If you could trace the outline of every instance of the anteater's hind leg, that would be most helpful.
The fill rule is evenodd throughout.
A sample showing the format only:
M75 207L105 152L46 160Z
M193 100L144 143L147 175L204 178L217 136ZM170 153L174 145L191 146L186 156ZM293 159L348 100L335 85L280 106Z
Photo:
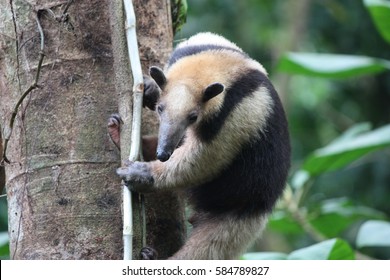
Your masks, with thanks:
M242 218L238 218L230 216L220 217L222 216L212 217L209 215L193 215L192 221L194 228L189 238L180 250L169 259L183 259L187 260L192 259L220 260L229 259L236 259L247 249L262 232L267 221L266 217L262 216Z

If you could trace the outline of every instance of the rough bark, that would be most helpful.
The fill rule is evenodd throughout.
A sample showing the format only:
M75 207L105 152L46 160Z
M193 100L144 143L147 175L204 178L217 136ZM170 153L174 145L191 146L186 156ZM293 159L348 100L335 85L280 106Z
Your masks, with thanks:
M23 93L31 84L35 77L38 65L40 37L35 19L37 14L45 36L44 47L44 59L37 88L30 93L19 109L7 153L11 163L6 165L11 259L122 259L121 187L114 170L119 166L119 153L106 134L106 122L109 115L117 110L117 100L109 20L109 1L88 0L74 1L68 6L68 1L44 1L0 0L0 15L1 45L0 52L0 124L4 132L10 120L13 108ZM138 16L138 9L144 9L139 5L136 12L138 17L144 17L143 11ZM150 238L153 245L160 242L156 239ZM148 211L159 216L161 211ZM63 11L67 8L68 17L64 17ZM157 4L164 1L146 1ZM154 17L161 18L157 12ZM149 60L146 54L141 55ZM153 25L148 28L158 28Z

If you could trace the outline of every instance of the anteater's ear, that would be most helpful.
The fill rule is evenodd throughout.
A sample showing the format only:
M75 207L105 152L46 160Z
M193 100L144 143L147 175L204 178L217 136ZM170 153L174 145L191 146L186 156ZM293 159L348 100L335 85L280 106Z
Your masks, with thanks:
M208 86L207 87L204 92L203 95L202 101L205 102L206 102L224 91L224 85L220 83L213 83Z
M166 78L164 72L159 67L153 66L149 69L150 76L155 80L155 81L160 88L162 90L166 83Z

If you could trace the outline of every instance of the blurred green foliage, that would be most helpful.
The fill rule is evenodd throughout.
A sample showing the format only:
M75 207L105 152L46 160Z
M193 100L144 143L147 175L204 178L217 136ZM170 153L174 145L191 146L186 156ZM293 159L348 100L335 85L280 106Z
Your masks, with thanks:
M248 253L243 256L243 259L250 260L268 259L277 260L334 260L347 259L351 260L355 259L355 254L353 250L350 245L346 242L340 239L334 239L323 241L305 248L299 249L287 254L275 252L255 253Z
M221 34L239 45L252 57L261 62L265 66L283 101L288 114L293 150L293 166L287 191L270 220L267 232L251 253L244 255L243 259L319 259L390 258L390 247L388 243L390 204L390 79L389 14L390 0L306 0L294 1L272 0L257 1L211 0L188 0L187 23L175 38L179 41L201 31L209 31ZM261 254L255 251L268 251Z
M8 213L7 208L6 197L4 196L0 198L0 259L8 259L9 257L8 234L7 228L8 220Z
M368 10L371 15L373 21L377 28L377 29L385 40L389 43L390 43L390 22L389 17L390 19L390 2L386 0L364 0L364 3Z
M176 34L182 27L185 24L187 15L187 8L188 8L186 0L172 0L170 1L171 5L171 9L172 23L173 34Z

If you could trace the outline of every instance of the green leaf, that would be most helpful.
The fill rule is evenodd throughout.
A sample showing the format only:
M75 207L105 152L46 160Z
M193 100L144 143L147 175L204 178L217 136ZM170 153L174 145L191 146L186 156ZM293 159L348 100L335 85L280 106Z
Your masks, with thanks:
M383 38L389 43L390 43L390 3L389 1L379 0L364 0L364 4L368 10L376 27Z
M312 176L318 175L322 173L339 169L371 152L388 147L390 146L390 125L387 125L375 130L358 135L355 137L349 137L347 142L345 140L339 141L335 141L323 148L317 150L308 157L303 164L302 169L306 170Z
M0 232L0 246L2 246L6 244L8 244L9 240L9 237L8 232Z
M356 240L356 245L358 248L367 247L382 246L386 246L386 247L390 246L390 222L370 220L372 221L368 221L361 225Z
M275 210L270 218L269 222L268 223L268 228L274 231L281 232L284 234L300 234L304 233L302 228L296 221L286 214L286 212L279 210Z
M9 259L9 237L8 232L1 232L0 235L0 259L4 260L5 259Z
M287 259L292 260L351 260L355 259L354 252L352 248L350 247L348 243L340 239L331 239L313 245L311 246L294 251L289 254Z
M310 173L304 170L299 170L295 172L291 179L291 185L294 190L300 189L309 181L310 177Z
M354 125L348 129L341 135L336 139L331 142L331 144L340 143L349 141L355 137L356 137L371 130L372 130L372 126L370 123L366 122L362 123L359 123Z
M287 258L287 254L278 252L254 252L252 253L247 253L242 256L241 259L246 260L286 260Z
M298 53L286 53L279 62L278 70L294 74L298 74L328 78L347 78L361 75L374 74L382 72L390 69L390 61L364 56L343 55L333 54Z
M335 237L340 235L340 234L354 223L360 220L375 219L383 219L387 216L384 213L368 207L358 205L354 205L353 202L346 198L336 198L322 201L320 206L318 210L318 214L314 216L311 214L309 222L319 231L324 235L328 237Z
M2 260L9 259L10 258L9 245L8 243L1 246L0 247L0 260Z

